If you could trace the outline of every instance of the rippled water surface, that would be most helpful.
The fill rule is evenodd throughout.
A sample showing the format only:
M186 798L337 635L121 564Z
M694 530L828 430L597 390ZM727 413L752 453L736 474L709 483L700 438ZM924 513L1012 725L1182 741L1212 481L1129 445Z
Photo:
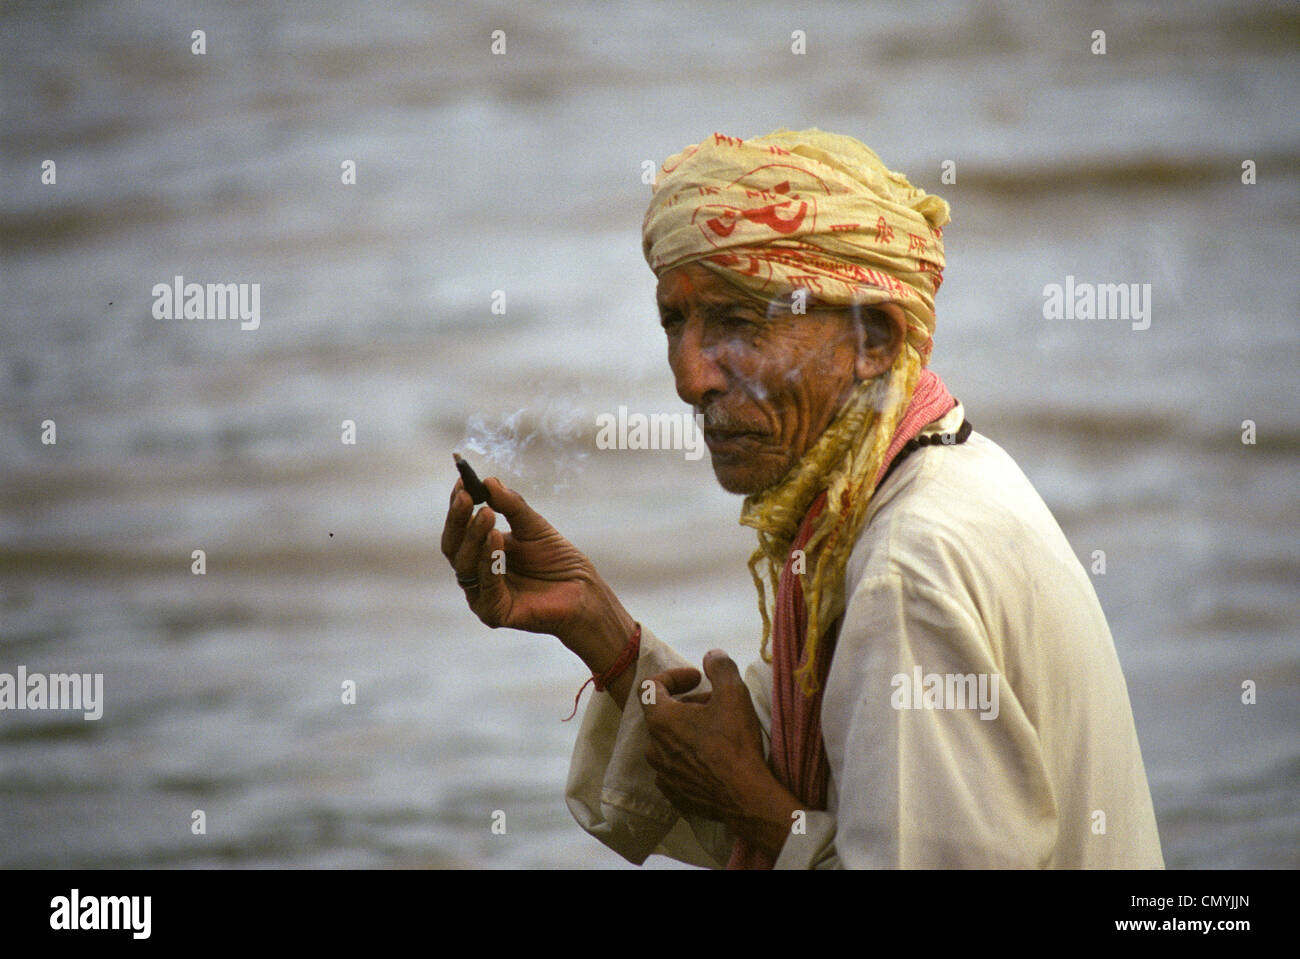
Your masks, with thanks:
M1104 549L1108 570L1095 578L1127 676L1169 866L1300 866L1300 658L1297 654L1297 234L1300 164L1294 111L1300 19L1293 5L867 4L701 3L577 4L18 2L0 5L0 464L0 670L103 672L107 704L98 723L60 712L0 712L0 866L343 866L608 867L622 863L573 824L561 797L576 724L562 725L584 671L553 639L483 629L466 609L437 547L455 448L471 449L590 554L636 616L693 658L720 644L744 661L756 654L758 621L736 500L715 487L706 460L595 449L595 414L618 409L678 411L638 237L648 191L640 169L717 130L741 137L810 125L855 135L953 206L933 363L981 431L1008 449L1035 483L1083 560ZM261 328L243 333L237 320L154 320L152 286L175 278L261 284ZM1044 320L1041 290L1066 279L1152 284L1152 322ZM507 55L490 55L491 30L506 31ZM1106 56L1087 51L1096 28L1107 30ZM790 54L792 30L807 32L807 55ZM207 835L190 834L193 810L206 811ZM192 550L205 550L207 574L191 575ZM207 54L190 53L192 30L205 30ZM340 183L342 161L356 161L356 185ZM57 444L40 443L43 421L57 423ZM507 812L506 835L489 830L494 810ZM45 159L56 161L57 184L40 183ZM356 445L340 443L342 421L356 423ZM1241 183L1242 161L1255 161L1258 183ZM1257 705L1240 703L1246 680L1258 685ZM939 183L943 161L955 162L956 184Z

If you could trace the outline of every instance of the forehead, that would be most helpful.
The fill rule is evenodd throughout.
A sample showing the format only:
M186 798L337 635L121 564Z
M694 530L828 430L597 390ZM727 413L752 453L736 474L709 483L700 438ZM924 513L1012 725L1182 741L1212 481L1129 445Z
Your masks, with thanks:
M664 272L658 279L656 298L660 311L699 308L711 313L737 306L767 311L768 319L785 317L790 320L796 319L803 323L823 315L848 316L854 312L853 308L833 306L821 303L814 298L807 299L803 308L791 316L793 299L781 296L769 304L751 298L713 271L698 264L690 263Z
M688 264L664 272L659 278L656 294L659 303L668 304L691 301L705 303L744 302L744 297L736 288L708 269L697 264Z

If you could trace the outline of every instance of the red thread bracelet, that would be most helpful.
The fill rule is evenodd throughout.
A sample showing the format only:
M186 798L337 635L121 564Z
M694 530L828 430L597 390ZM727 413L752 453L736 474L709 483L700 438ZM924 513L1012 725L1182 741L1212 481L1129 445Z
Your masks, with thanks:
M605 691L627 668L636 658L638 654L641 635L641 625L636 622L634 631L629 641L616 661L606 670L599 674L595 674L581 686L575 698L574 711L562 722L570 721L576 714L580 698L587 685L594 683L598 692Z

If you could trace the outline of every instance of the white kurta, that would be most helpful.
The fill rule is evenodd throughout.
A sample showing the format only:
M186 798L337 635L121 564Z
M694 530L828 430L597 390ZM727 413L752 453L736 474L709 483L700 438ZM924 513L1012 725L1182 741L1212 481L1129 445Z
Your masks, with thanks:
M975 432L964 445L922 447L905 459L878 491L846 572L851 591L822 702L822 728L830 766L829 809L807 812L805 833L791 832L776 863L777 868L874 867L1163 868L1160 842L1124 677L1093 585L1045 504L1007 453ZM679 815L658 789L645 758L648 736L638 695L642 680L672 666L697 667L644 629L632 696L621 711L607 693L597 693L588 705L573 756L565 798L580 826L635 864L655 852L703 866L725 866L734 837L720 823ZM744 674L767 741L770 729L771 667L758 660ZM941 678L950 696L909 701L916 668ZM997 688L997 712L952 695L972 688L952 677L983 677L986 694ZM924 432L956 431L964 417L960 405Z

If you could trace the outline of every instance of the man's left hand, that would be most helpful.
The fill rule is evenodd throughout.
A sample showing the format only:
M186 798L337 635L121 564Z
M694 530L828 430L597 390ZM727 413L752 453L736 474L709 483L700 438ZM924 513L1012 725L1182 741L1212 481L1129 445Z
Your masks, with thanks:
M798 801L775 779L764 757L761 728L752 700L735 663L721 651L713 650L703 660L704 673L712 684L712 692L688 692L700 684L700 672L692 668L672 668L649 679L654 685L653 703L642 702L651 742L646 759L657 774L656 784L678 810L723 822L748 839L760 832L781 842L790 825L790 812L798 807Z

